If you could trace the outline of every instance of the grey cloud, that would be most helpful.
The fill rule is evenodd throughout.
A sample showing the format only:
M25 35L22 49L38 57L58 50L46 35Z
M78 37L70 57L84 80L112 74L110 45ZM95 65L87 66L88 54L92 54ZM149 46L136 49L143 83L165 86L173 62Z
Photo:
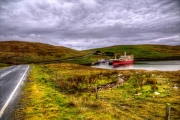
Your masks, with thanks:
M179 38L180 28L180 0L121 0L122 1L116 0L75 0L33 0L29 1L21 0L12 0L14 1L6 0L0 0L0 40L12 40L16 39L28 41L34 41L52 44L57 45L62 45L73 48L78 49L85 49L120 44L143 44L150 43L154 44L158 43L159 44L180 45ZM173 36L179 36L179 37L173 39ZM156 39L160 39L160 41L155 41ZM166 39L161 39L161 38L168 38Z

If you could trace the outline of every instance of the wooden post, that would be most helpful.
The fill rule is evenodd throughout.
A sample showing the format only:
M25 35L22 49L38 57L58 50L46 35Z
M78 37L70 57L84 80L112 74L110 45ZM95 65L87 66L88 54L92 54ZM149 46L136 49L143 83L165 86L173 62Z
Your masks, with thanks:
M98 90L96 85L95 89L96 99L98 99L99 98L98 94Z
M169 103L167 103L166 106L166 115L165 120L170 120L170 111L171 107Z

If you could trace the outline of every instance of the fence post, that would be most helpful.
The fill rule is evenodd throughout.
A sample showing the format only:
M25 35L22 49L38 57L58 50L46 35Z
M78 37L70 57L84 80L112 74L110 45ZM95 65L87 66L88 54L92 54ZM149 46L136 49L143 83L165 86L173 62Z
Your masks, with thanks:
M165 120L170 120L170 111L171 107L169 103L167 103L166 106L166 115Z
M95 87L96 99L98 99L99 98L97 86Z

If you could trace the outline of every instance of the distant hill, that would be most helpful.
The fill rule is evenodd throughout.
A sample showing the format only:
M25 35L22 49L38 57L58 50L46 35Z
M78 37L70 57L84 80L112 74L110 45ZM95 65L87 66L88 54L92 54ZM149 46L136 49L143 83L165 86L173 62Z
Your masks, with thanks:
M97 52L101 52L97 53L100 55L92 55L88 57L84 58L81 58L74 61L66 61L68 62L80 64L85 63L90 63L97 60L97 59L106 58L114 58L114 54L113 56L109 56L104 54L101 54L100 53L104 53L108 53L109 55L113 53L116 55L121 55L125 52L128 54L133 54L135 58L135 60L167 60L176 59L180 60L180 46L155 45L125 45L113 46L109 47L92 49L81 51L79 51L61 46L55 46L46 44L30 42L10 41L3 41L5 42L0 42L0 63L11 64L19 64L38 63L51 62L56 61L60 61L66 59L74 58L87 55L88 53Z
M3 41L5 42L0 42L0 63L14 64L33 63L43 62L56 60L60 60L69 58L73 58L79 56L84 56L85 54L86 53L82 52L68 48L60 46L54 46L46 44L38 43L27 42L13 41Z
M98 52L96 51L103 53L112 52L117 55L117 54L122 55L123 55L125 51L128 54L133 54L136 60L167 60L176 59L180 60L180 46L176 46L160 45L121 45L117 46L114 46L102 48L99 48L87 50L85 51ZM103 54L101 55L96 55L96 57L99 56L104 56ZM115 56L111 56L112 59Z

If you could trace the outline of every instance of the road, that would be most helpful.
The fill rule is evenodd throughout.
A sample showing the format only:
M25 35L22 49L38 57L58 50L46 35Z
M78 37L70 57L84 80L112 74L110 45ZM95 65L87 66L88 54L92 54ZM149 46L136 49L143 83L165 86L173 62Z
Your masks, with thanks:
M29 66L30 65L15 65L17 66L13 66L0 70L0 120L4 118L3 116L5 116L7 110L8 111L9 111L8 109L9 107L7 106L10 106L17 95L22 84L22 82L26 77L28 72Z

